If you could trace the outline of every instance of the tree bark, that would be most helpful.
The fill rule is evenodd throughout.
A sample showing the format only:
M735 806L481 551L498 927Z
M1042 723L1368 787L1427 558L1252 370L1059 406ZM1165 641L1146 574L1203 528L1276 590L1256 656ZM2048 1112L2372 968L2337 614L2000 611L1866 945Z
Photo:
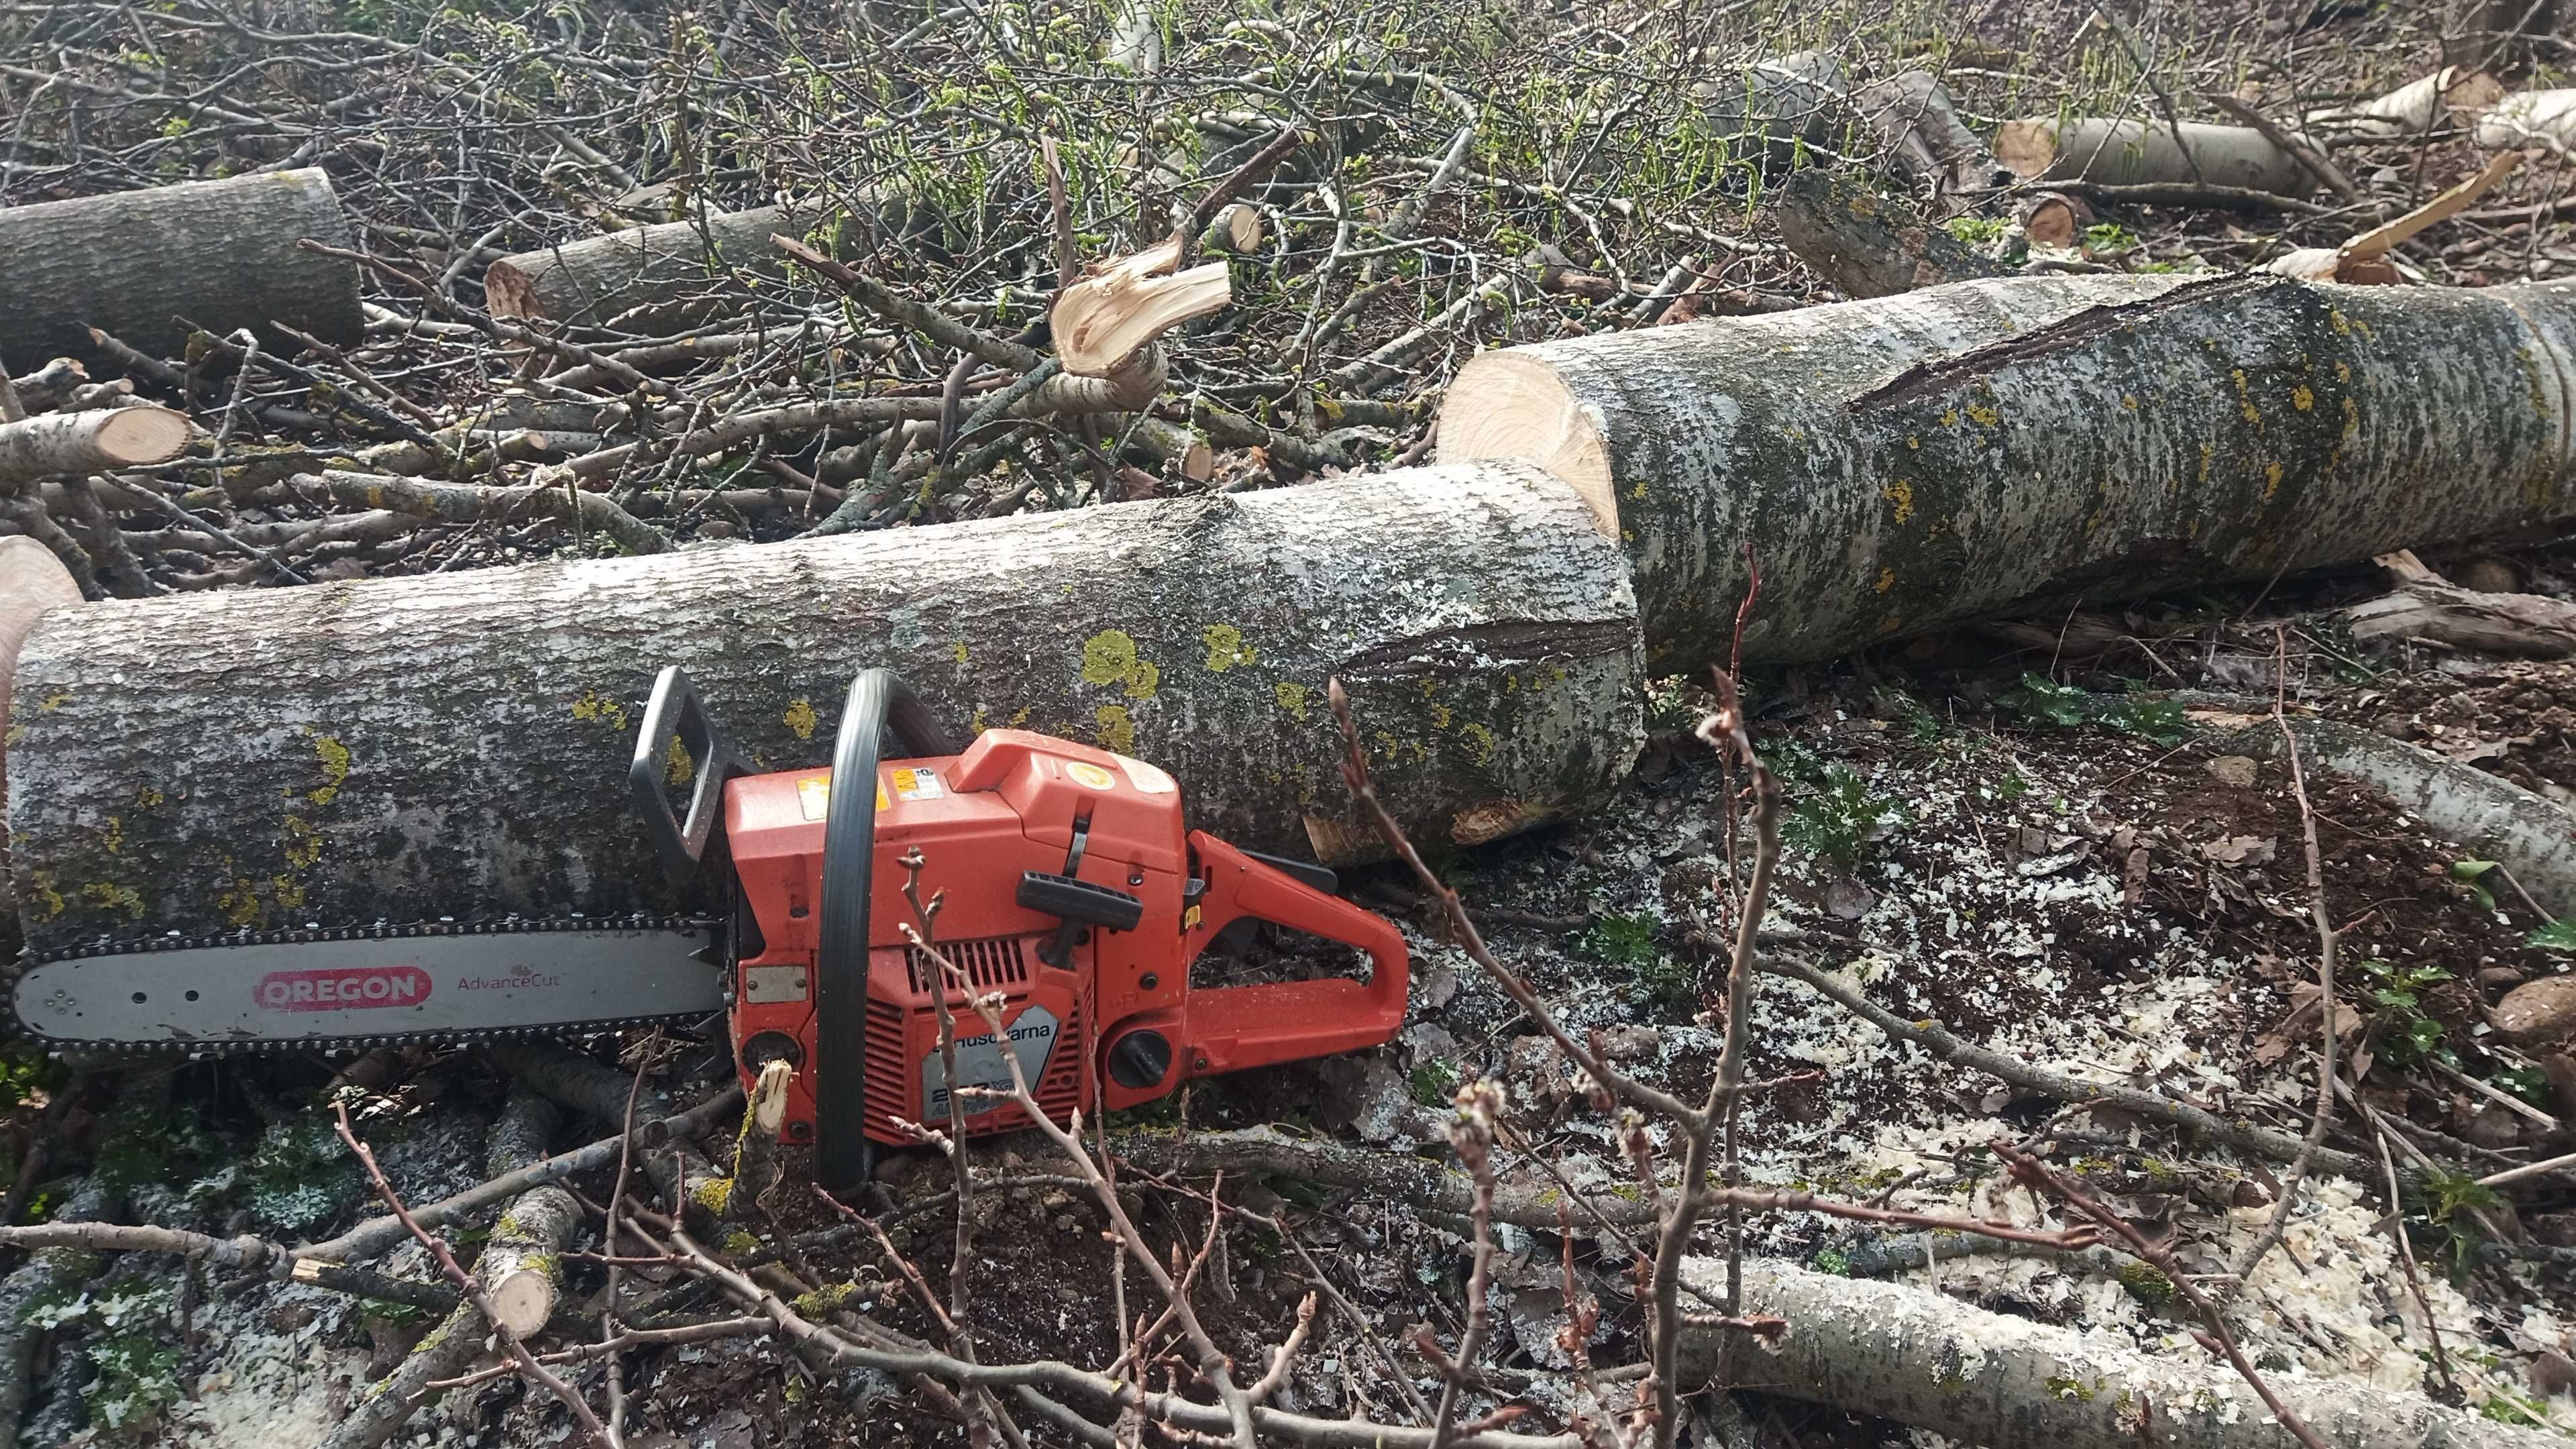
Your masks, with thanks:
M186 415L154 405L83 412L53 413L0 425L0 483L14 483L50 475L110 471L159 463L177 456L185 447L192 431Z
M1775 172L1793 167L1810 150L1829 147L1840 140L1854 118L1845 91L1845 76L1839 61L1824 51L1805 51L1761 61L1735 75L1699 83L1694 89L1715 138L1728 144L1736 158Z
M738 299L742 286L776 286L786 279L788 261L768 240L774 232L800 237L833 221L835 213L811 202L703 216L626 229L502 257L488 265L484 279L487 303L495 316L587 327L617 324L635 331L659 331L691 321L691 300L720 294ZM854 239L911 232L915 220L908 208L893 204L850 218L846 225Z
M364 336L356 265L296 247L306 237L343 249L352 246L348 226L324 171L308 168L0 209L0 352L0 356L99 358L88 329L99 328L151 356L176 356L188 336L177 315L219 334L283 323L333 344L354 344Z
M1439 435L1442 459L1529 456L1574 484L1631 555L1652 667L1663 673L1724 656L1745 587L1748 548L1763 573L1763 598L1745 637L1747 658L1805 660L1972 618L2364 558L2398 546L2501 532L2576 515L2567 436L2576 423L2576 291L2543 284L2476 290L2320 286L2273 278L2080 277L1971 281L1876 301L1485 352L1452 383Z
M1944 283L1998 275L2004 270L1928 219L1907 199L1878 192L1852 173L1818 167L1795 172L1781 184L1773 210L1785 244L1850 299L1882 297Z
M2006 167L2024 178L2046 182L2082 182L2099 185L2199 185L2234 188L2297 199L2314 190L2315 179L2296 158L2253 129L2194 122L2171 125L2155 120L2028 119L2006 122L1998 133L1994 152Z
M2423 134L2448 125L2464 123L2495 104L2504 94L2502 85L2486 72L2458 66L2445 66L2398 89L2354 105L2311 110L2303 119L2308 129L2390 140Z
M1940 80L1924 71L1908 71L1859 87L1851 96L1865 121L1879 137L1899 171L1935 186L1947 201L1962 193L1982 192L2011 182L2013 174L1959 116ZM1948 210L1955 212L1967 203L1951 200Z
M1989 1449L2128 1449L2147 1442L2174 1449L2288 1449L2297 1443L2222 1359L2151 1356L2109 1339L1984 1311L1918 1288L1821 1274L1775 1262L1745 1262L1743 1312L1781 1316L1791 1325L1773 1352L1745 1333L1687 1322L1683 1330L1684 1382L1738 1385L1885 1418ZM2565 1443L2559 1435L2496 1423L2426 1398L2348 1382L2273 1375L2270 1384L2288 1407L2339 1449L2539 1449ZM1723 1263L1695 1259L1684 1271L1707 1292L1722 1295L1727 1277Z
M1266 493L1160 501L763 546L99 605L47 613L20 655L8 771L21 914L33 947L173 930L680 909L627 802L626 771L654 675L682 664L758 770L825 767L839 698L859 667L898 667L960 740L989 725L1042 729L1153 760L1182 780L1192 822L1252 847L1365 857L1377 840L1347 804L1324 684L1337 674L1351 687L1388 799L1419 839L1472 844L1593 803L1623 775L1641 738L1639 648L1625 569L1569 489L1523 465L1417 469Z

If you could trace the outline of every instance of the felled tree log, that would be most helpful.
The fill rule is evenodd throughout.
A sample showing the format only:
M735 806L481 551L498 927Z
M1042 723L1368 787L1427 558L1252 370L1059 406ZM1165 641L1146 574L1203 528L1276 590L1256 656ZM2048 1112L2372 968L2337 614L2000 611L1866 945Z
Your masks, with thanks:
M642 330L687 320L689 300L714 294L737 295L743 283L775 285L785 280L787 260L769 243L773 232L802 237L832 217L817 204L762 207L626 229L502 257L487 266L483 284L494 316L596 328L624 317L625 325ZM909 208L898 205L872 207L845 223L855 239L908 233L915 221Z
M2004 270L1927 218L1908 199L1879 192L1850 172L1814 166L1792 174L1781 185L1772 210L1786 245L1849 298L1882 297L1948 282L1998 275Z
M1806 151L1833 146L1855 118L1845 96L1845 76L1839 61L1825 51L1805 51L1760 61L1738 73L1698 84L1693 88L1714 137L1728 144L1735 157L1774 172L1792 166Z
M1490 351L1469 362L1452 385L1439 431L1444 460L1529 456L1573 483L1630 553L1650 655L1659 673L1724 655L1745 587L1748 549L1760 565L1764 592L1745 642L1748 658L1811 659L1964 619L2369 557L2397 546L2495 533L2576 515L2565 436L2576 421L2563 378L2576 374L2576 291L2546 284L2475 290L2323 286L2248 275L2183 284L2157 277L2020 278L1960 283L1882 300Z
M1773 1261L1745 1262L1743 1311L1788 1320L1774 1348L1741 1331L1690 1323L1682 1329L1685 1384L1736 1384L1895 1421L1989 1449L2127 1449L2145 1442L2176 1449L2292 1449L2296 1442L2222 1358L2143 1355L2128 1344L1987 1311L1917 1288L1815 1273ZM2286 1405L2338 1449L2537 1449L2565 1443L2562 1436L2498 1423L2412 1395L2352 1383L2273 1374L2269 1381ZM1724 1263L1701 1260L1685 1266L1686 1279L1713 1296L1723 1295Z
M2297 159L2254 129L2192 122L2169 125L2161 121L2090 119L2029 119L2006 122L1998 131L1994 153L2008 169L2029 180L2124 186L2155 185L2220 187L2296 198L2312 192L2316 180Z
M324 171L307 168L0 209L0 358L99 357L88 329L95 327L152 356L176 356L189 332L174 319L181 314L217 334L283 323L332 344L354 344L364 334L355 264L298 248L307 237L345 250L352 244L347 224Z
M1343 676L1377 755L1381 792L1418 838L1472 844L1590 804L1622 776L1641 738L1639 648L1625 566L1571 490L1522 464L1419 469L1272 492L1133 504L789 543L59 609L40 619L19 660L7 779L22 917L34 945L157 931L421 917L667 910L678 906L626 801L626 770L655 672L681 664L760 770L825 767L838 703L858 668L897 667L960 739L987 725L1042 729L1152 760L1181 779L1192 822L1252 847L1362 856L1376 840L1347 804L1324 685Z
M192 429L185 414L152 405L73 413L53 413L0 424L0 482L15 482L52 475L109 471L164 462L184 451Z
M2537 145L2561 150L2576 142L2576 89L2553 89L2513 93L2502 97L2478 119L2474 134L2477 144L2492 150Z
M2486 72L2458 66L2445 66L2398 89L2357 104L2312 110L2303 119L2310 130L2337 132L2380 139L2399 139L2470 120L2491 106L2504 94L2503 85Z
M1985 190L2010 182L2014 177L1979 136L1965 124L1938 78L1917 69L1866 84L1851 94L1863 119L1881 139L1898 170L1935 185L1944 196Z

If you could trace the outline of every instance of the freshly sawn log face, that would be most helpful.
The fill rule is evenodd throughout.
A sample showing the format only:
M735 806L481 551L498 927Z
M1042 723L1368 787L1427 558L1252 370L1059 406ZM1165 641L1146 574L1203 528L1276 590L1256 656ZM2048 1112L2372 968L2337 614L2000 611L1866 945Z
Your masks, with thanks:
M1753 554L1765 585L1745 643L1749 657L1804 660L1983 615L2089 598L2136 597L2184 585L2357 559L2408 544L2476 536L2569 517L2576 292L2545 284L2474 290L2332 286L2253 276L2184 284L2155 276L1975 280L1873 301L1488 351L1461 370L1441 418L1440 458L1531 457L1575 485L1631 554L1652 668L1679 670L1724 655Z
M307 238L345 249L351 245L348 225L323 170L308 168L0 209L0 358L96 357L88 329L99 328L153 356L177 356L188 334L174 318L181 315L219 334L281 322L331 343L354 343L364 334L355 264L297 248Z
M21 913L31 948L153 932L673 908L623 783L654 674L680 664L761 770L823 768L848 679L868 664L897 667L957 734L994 725L1044 730L1152 760L1181 779L1192 822L1250 846L1349 857L1375 848L1346 799L1325 684L1347 682L1387 801L1418 838L1471 844L1594 802L1623 776L1641 740L1641 648L1625 564L1571 489L1524 464L1415 469L1267 493L1136 504L792 543L59 609L40 620L20 659L7 771Z

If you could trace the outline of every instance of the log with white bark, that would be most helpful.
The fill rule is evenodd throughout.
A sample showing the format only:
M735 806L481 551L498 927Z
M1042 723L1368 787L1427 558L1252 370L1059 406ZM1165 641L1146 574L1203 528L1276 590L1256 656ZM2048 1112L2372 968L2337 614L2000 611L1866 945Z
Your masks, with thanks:
M183 451L191 435L191 424L184 413L149 405L84 412L53 413L0 424L0 483L15 483L43 476L117 470L166 462Z
M2576 290L2543 284L2472 290L2324 286L2251 275L2188 283L2157 277L2018 278L1959 283L1881 300L1487 351L1452 382L1440 426L1440 458L1532 457L1572 483L1630 553L1653 667L1663 673L1724 656L1753 555L1765 588L1745 642L1748 658L1808 659L1975 617L2353 560L2409 544L2493 534L2576 516L2568 437L2576 427Z
M1147 502L754 547L737 545L436 576L103 603L43 614L18 660L7 778L22 919L33 943L294 923L672 909L674 900L626 801L626 770L655 672L681 664L760 770L826 766L837 704L860 667L897 667L959 740L988 725L1040 729L1148 759L1180 778L1192 822L1253 847L1362 856L1377 839L1348 806L1324 685L1344 677L1376 753L1381 792L1416 838L1471 844L1592 804L1624 774L1641 739L1641 652L1625 562L1563 483L1519 464L1415 469L1272 492Z
M1728 145L1735 158L1772 170L1786 169L1814 150L1835 148L1856 118L1847 99L1845 74L1839 61L1827 51L1806 51L1762 60L1737 73L1696 84L1693 91L1713 136Z
M2308 130L2385 140L2402 138L2472 121L2504 95L2503 85L2485 71L2447 65L2389 93L2352 105L2311 110L2303 118Z
M740 298L745 287L777 286L786 278L786 261L769 242L775 232L801 237L830 223L836 213L810 201L725 213L709 212L688 219L620 230L502 257L488 265L483 279L488 305L495 316L588 327L616 324L632 330L650 331L691 321L693 300L709 297ZM908 207L876 201L842 223L853 241L912 234L917 219Z
M2014 177L1984 141L1964 123L1940 80L1925 71L1908 71L1861 86L1851 96L1863 119L1879 137L1899 171L1935 185L1946 199L1962 193L1978 193L2009 183Z
M2496 149L2536 146L2562 152L2576 141L2576 88L2518 92L2504 96L2478 118L2474 138L2481 147Z
M0 357L43 358L59 353L94 360L101 355L88 330L95 327L152 356L177 356L189 335L180 316L218 334L281 323L333 344L354 344L364 333L355 263L298 248L302 238L348 249L350 230L324 171L306 168L0 209Z
M1994 149L1999 160L2014 173L2028 180L2113 186L2160 186L2221 188L2295 198L2313 191L2316 179L2298 159L2252 128L2193 122L2169 124L2159 120L2083 118L2064 120L2042 118L2008 121L1999 129Z
M2555 917L2576 916L2576 817L2558 804L2476 767L2372 730L2340 721L2293 715L2288 720L2315 768L2372 786L2446 838L2504 864L2519 885ZM2248 755L2277 756L2283 748L2277 728L2257 702L2178 692L2193 723L2217 736L2217 747Z
M1740 1386L1881 1417L1986 1449L2128 1449L2147 1442L2174 1449L2290 1449L2297 1443L2244 1381L2217 1356L2147 1355L2125 1335L2089 1334L1986 1311L1920 1288L1821 1274L1769 1260L1744 1264L1744 1312L1780 1316L1790 1325L1773 1348L1741 1331L1686 1322L1683 1333L1685 1383ZM2425 1397L2357 1383L2275 1374L2269 1382L2287 1406L2337 1449L2539 1449L2566 1443L2560 1435L2501 1424ZM1725 1264L1697 1259L1685 1267L1686 1280L1712 1296L1723 1297Z

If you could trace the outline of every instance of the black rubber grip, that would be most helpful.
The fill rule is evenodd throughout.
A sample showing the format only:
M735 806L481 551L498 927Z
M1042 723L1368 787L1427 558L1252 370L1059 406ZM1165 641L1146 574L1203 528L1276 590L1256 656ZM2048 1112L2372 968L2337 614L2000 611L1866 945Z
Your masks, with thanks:
M1016 891L1016 901L1022 907L1066 920L1121 931L1134 929L1140 922L1144 903L1137 897L1126 892L1053 873L1026 870Z
M833 757L833 783L826 812L820 910L817 926L815 1060L816 1139L815 1178L829 1192L842 1193L864 1184L874 1156L864 1132L866 1105L867 1000L876 785L883 736L890 726L906 759L949 754L946 737L910 688L890 670L872 667L854 678L843 709Z

